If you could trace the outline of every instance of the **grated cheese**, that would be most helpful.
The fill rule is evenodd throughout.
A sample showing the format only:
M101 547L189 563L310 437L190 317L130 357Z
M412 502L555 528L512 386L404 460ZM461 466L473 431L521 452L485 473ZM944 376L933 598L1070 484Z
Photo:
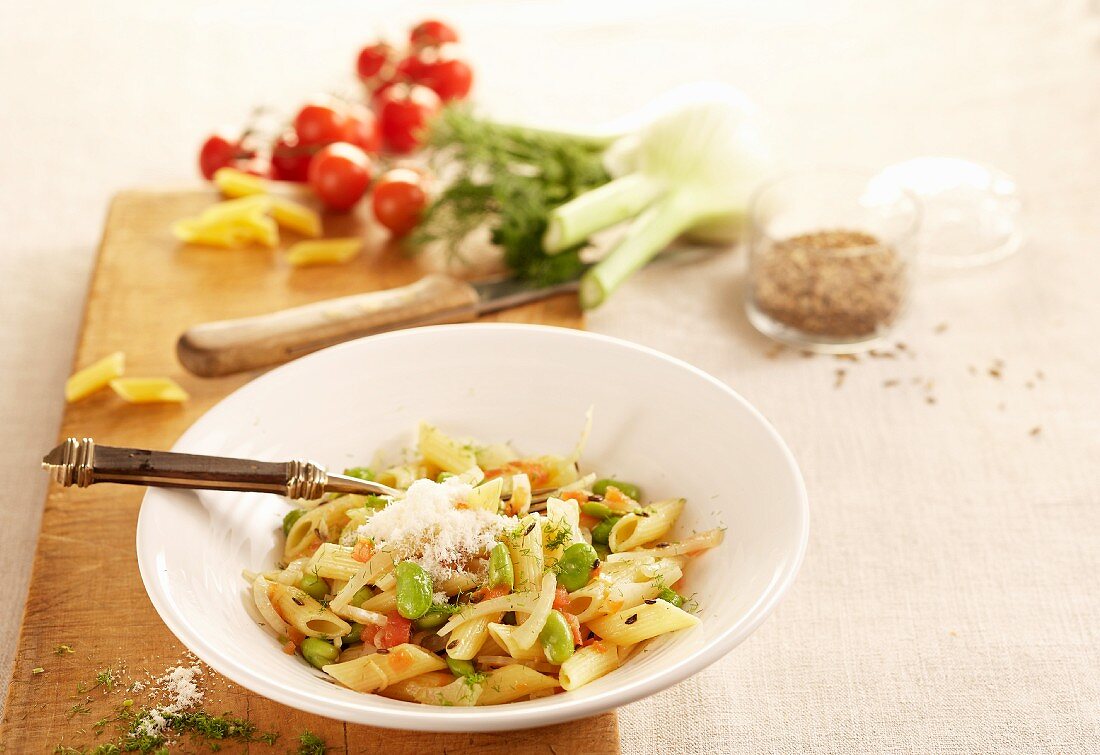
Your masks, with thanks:
M201 703L204 695L195 678L203 674L201 666L195 664L188 666L177 666L153 681L155 691L167 697L167 703L147 711L147 715L136 729L137 735L160 736L168 725L168 716L175 714Z
M467 501L474 488L453 476L440 483L425 479L414 481L404 496L370 517L357 531L359 537L372 540L377 550L391 550L396 560L411 560L423 567L436 583L456 576L468 574L477 566L471 563L476 557L485 555L493 546L504 529L515 524L514 519L483 510L456 508L456 504Z

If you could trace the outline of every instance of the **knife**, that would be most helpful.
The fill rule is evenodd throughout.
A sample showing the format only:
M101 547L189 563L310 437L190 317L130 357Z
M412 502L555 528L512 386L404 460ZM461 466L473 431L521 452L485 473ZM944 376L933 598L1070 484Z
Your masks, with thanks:
M545 287L533 287L529 284L511 279L472 283L434 272L406 286L326 300L262 315L200 324L188 329L177 341L177 356L184 367L198 376L216 377L279 364L341 342L377 333L425 325L472 321L482 315L563 294L577 292L578 280Z

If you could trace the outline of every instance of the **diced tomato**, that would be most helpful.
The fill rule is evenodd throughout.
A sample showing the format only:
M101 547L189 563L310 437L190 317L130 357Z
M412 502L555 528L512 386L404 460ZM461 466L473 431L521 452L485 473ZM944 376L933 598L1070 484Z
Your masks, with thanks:
M407 649L400 649L391 653L390 666L393 671L398 672L408 668L413 664L414 660L407 651Z
M583 527L587 528L590 530L594 528L601 520L597 518L581 513L579 520L579 524Z
M389 649L408 642L411 632L412 622L401 616L397 611L387 613L387 623L378 630L374 639L374 643L378 648Z
M361 563L367 563L373 555L373 544L370 540L364 539L357 540L352 552L353 559Z
M553 604L554 609L565 612L567 607L570 603L568 592L564 586L557 586L555 597Z
M283 652L289 655L295 655L296 647L294 643L288 640L282 647Z
M480 602L503 596L509 594L510 590L505 586L500 586L492 588L484 587L471 594L471 600L474 602Z
M290 626L287 631L288 640L295 646L300 646L304 641L306 636L294 627Z
M508 463L502 467L485 471L485 478L489 479L522 473L527 474L532 486L536 488L544 487L549 480L549 474L544 465L539 462L528 460L516 460Z
M585 491L577 490L573 490L569 491L564 491L560 493L560 498L564 500L573 500L580 504L588 503L589 497Z
M570 627L572 633L574 645L578 645L582 644L582 639L579 620L574 614L567 612L562 613Z

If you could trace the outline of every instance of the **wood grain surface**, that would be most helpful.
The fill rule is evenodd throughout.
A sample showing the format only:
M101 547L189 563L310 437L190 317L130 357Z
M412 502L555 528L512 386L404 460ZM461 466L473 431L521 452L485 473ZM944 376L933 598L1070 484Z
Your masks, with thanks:
M118 349L126 352L128 376L172 376L192 395L185 405L128 405L107 390L66 408L59 436L88 435L105 444L167 449L198 416L258 373L215 379L196 378L179 367L174 354L176 337L187 327L206 320L241 317L327 298L409 283L424 272L422 261L404 256L355 215L325 219L329 235L364 232L370 240L363 255L346 266L295 270L284 263L278 251L252 250L228 251L178 246L167 233L170 222L206 207L216 196L207 191L123 192L111 205L92 283L74 366L80 367ZM5 716L0 729L0 750L12 753L50 752L58 745L81 748L107 740L112 730L96 738L93 722L112 713L128 694L99 687L80 694L76 689L106 668L115 669L125 681L159 675L185 657L185 649L167 630L148 601L138 573L133 544L142 488L104 485L81 490L49 488ZM205 711L247 717L262 730L281 734L274 748L254 743L249 752L286 752L306 729L324 738L334 753L494 753L499 752L618 753L617 719L613 712L573 724L497 734L439 736L357 726L301 713L248 692L207 670L204 676ZM572 298L561 297L499 314L495 319L581 327L581 317ZM57 655L56 647L69 644L75 652ZM147 702L140 692L130 694L137 706Z

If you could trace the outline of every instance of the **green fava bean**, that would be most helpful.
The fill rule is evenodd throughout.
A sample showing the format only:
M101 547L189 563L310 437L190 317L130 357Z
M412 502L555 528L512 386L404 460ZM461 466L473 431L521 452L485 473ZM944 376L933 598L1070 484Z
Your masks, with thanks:
M321 601L328 593L328 587L326 582L313 573L307 573L302 576L298 586L305 592L316 600Z
M621 481L610 478L605 478L596 481L593 485L592 489L595 494L602 496L606 495L608 487L612 486L616 488L624 495L636 501L640 499L641 492L638 486L629 482Z
M593 528L591 532L593 543L603 544L607 545L611 529L623 517L619 516L612 516L603 520Z
M684 602L684 598L676 592L666 587L661 589L657 596L658 598L671 604L678 608L682 608Z
M563 615L558 610L552 610L539 636L539 640L548 661L553 664L560 665L570 658L574 652L574 648L572 630Z
M468 660L461 660L447 657L446 661L448 668L455 677L467 677L475 674L476 670L473 663Z
M452 613L448 611L438 610L433 608L414 621L414 627L420 630L425 630L436 629L444 625Z
M514 586L514 569L507 546L503 543L499 543L491 550L488 569L489 587L507 587L510 591Z
M362 631L364 627L362 624L356 622L352 622L350 632L342 638L343 644L348 644L360 642L362 638Z
M594 548L587 543L581 542L569 546L564 552L556 566L558 584L564 587L571 592L584 587L588 582L592 572L599 564L599 558Z
M309 664L319 669L326 665L335 663L339 656L339 650L327 641L313 637L307 637L303 642L300 648L302 655Z
M612 510L605 504L598 502L586 502L581 507L582 513L600 519L605 519L611 516Z
M344 475L367 481L373 481L375 476L373 471L367 467L352 467L344 470Z
M365 586L359 589L352 597L349 604L355 607L361 607L366 600L373 596L373 591L369 586Z
M410 561L403 561L397 565L395 570L396 576L396 598L398 613L406 619L418 619L431 609L433 593L433 584L430 575L419 565Z
M593 547L601 561L606 560L611 553L609 548L607 545L600 543L595 543Z
M286 514L283 519L282 526L284 536L288 535L290 530L294 524L305 512L303 509L294 509Z

